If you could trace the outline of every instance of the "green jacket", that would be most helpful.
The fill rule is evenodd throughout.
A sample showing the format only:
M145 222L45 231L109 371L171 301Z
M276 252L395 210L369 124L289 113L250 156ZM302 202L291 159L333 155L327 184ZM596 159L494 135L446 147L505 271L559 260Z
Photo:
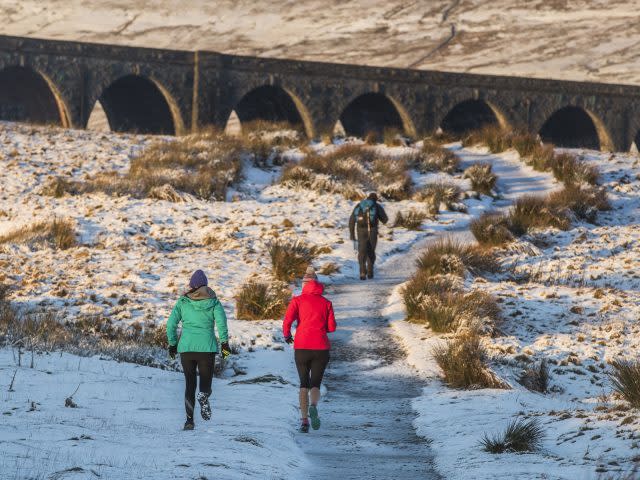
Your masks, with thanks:
M215 332L216 328L221 342L228 342L227 320L224 310L213 290L207 287L202 287L194 292L181 297L176 303L167 322L167 336L169 345L178 345L178 353L191 352L217 352L217 343ZM182 322L182 334L178 340L177 327Z

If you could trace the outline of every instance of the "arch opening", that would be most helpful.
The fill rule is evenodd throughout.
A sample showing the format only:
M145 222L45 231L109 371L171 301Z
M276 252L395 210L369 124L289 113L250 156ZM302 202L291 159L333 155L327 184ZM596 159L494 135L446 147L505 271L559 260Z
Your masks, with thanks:
M177 107L173 105L168 96L154 81L137 75L128 75L118 79L105 89L98 100L106 115L110 129L116 132L126 132L146 134L167 134L172 135L178 133L180 125L175 111Z
M549 142L564 148L584 148L598 150L602 148L610 148L610 141L603 125L595 116L583 108L572 106L568 106L560 109L553 113L545 122L542 126L539 132L541 139L545 142Z
M336 125L340 126L346 135L350 136L363 137L373 134L380 140L384 134L385 130L394 130L410 135L414 134L413 128L409 119L400 106L385 94L377 93L367 93L359 96L349 103L342 113Z
M471 132L490 126L504 126L504 122L494 108L488 103L482 100L466 100L456 105L446 114L441 123L440 128L446 133L456 136L462 136Z
M282 87L270 85L263 85L252 90L243 96L231 113L227 124L227 128L233 128L240 130L248 124L263 122L279 124L285 124L287 128L303 131L309 137L314 136L309 115L300 100L294 95Z
M70 126L68 113L60 95L51 81L39 72L26 67L12 66L0 70L0 119L11 121L27 122L39 124L52 124L66 127Z

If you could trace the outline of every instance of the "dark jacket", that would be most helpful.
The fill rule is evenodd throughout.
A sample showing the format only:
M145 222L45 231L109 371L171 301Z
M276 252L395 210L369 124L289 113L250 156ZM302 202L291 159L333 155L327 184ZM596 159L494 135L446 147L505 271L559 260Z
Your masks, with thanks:
M349 220L350 240L356 240L355 233L356 226L358 231L358 237L366 236L368 239L372 236L377 236L377 229L380 221L385 225L388 220L387 215L382 206L375 201L370 199L364 199L354 209Z

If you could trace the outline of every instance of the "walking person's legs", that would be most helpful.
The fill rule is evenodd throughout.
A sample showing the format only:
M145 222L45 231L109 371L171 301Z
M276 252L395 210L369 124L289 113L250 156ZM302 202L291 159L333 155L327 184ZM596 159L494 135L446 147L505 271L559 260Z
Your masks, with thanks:
M184 400L187 419L185 425L185 429L193 429L193 416L195 400L195 395L197 384L197 377L196 373L197 363L193 358L192 353L181 353L180 356L185 379L185 395Z
M310 380L311 392L311 405L309 408L309 414L311 418L311 424L313 429L316 430L320 428L320 419L318 413L317 406L320 399L320 386L330 357L329 350L314 350L314 356L311 362L311 376Z
M359 269L360 279L362 280L366 279L367 269L368 247L368 239L366 233L361 234L359 231L358 236L358 255Z
M296 366L299 376L300 383L299 398L299 405L301 416L301 431L304 433L308 432L309 426L308 416L309 404L310 373L311 369L311 363L310 350L296 349L294 355Z
M374 265L376 258L376 254L375 252L377 244L377 236L372 235L367 245L367 277L371 280L374 276Z
M211 417L211 409L209 400L212 390L211 388L215 362L215 353L207 353L203 352L198 354L197 361L199 377L199 392L197 398L201 408L201 415L204 420L209 420Z

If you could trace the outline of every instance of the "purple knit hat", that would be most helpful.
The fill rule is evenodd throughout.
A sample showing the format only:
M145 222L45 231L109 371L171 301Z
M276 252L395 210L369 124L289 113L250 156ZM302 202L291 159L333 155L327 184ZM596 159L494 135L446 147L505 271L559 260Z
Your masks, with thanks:
M190 279L189 286L193 291L203 286L207 286L208 282L207 278L204 272L199 269L194 272Z

